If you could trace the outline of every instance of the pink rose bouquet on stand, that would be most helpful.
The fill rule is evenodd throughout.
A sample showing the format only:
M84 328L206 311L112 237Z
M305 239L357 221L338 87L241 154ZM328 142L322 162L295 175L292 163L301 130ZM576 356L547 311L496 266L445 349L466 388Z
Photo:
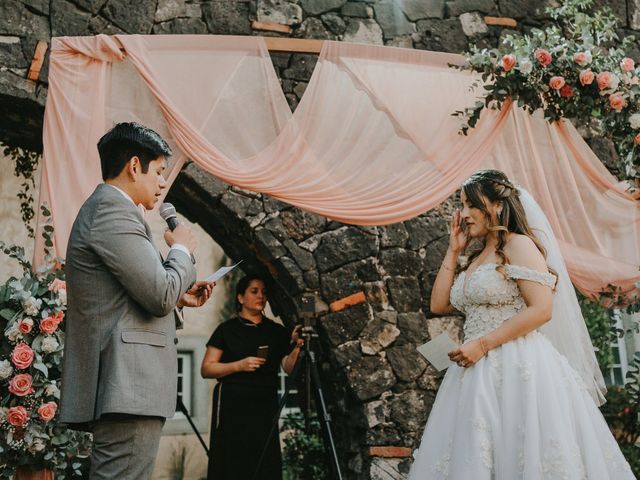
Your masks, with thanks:
M64 279L63 260L48 258L48 265L34 272L21 247L7 245L0 241L0 250L20 263L24 275L20 278L9 278L0 288L0 463L4 468L0 470L0 479L11 479L18 467L52 470L56 479L80 478L88 462L90 435L71 430L59 424L57 414L64 342L64 319L66 308L66 287ZM50 248L52 227L47 224L44 228L45 244Z

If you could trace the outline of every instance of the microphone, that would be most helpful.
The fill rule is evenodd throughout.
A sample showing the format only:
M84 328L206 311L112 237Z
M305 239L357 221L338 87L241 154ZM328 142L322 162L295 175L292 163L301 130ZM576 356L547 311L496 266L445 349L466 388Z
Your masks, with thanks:
M167 224L170 230L173 231L180 223L177 217L177 213L175 207L170 203L166 202L162 203L159 209L159 213L161 217ZM195 263L195 258L192 252L190 256L192 263Z
M170 230L173 231L178 226L179 222L177 218L177 213L175 207L170 203L165 202L160 206L159 213L162 219L165 220Z

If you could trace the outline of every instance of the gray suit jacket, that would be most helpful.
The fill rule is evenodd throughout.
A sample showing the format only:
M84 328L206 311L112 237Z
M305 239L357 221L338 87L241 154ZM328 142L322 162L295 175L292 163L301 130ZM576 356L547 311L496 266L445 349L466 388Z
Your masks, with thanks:
M66 258L66 272L68 303L66 318L66 334L61 391L61 422L79 424L99 419L102 414L112 413L170 417L175 413L177 381L177 362L174 308L181 295L195 282L196 272L189 255L172 249L163 262L151 240L148 228L139 210L119 192L110 186L101 183L82 206L72 228Z

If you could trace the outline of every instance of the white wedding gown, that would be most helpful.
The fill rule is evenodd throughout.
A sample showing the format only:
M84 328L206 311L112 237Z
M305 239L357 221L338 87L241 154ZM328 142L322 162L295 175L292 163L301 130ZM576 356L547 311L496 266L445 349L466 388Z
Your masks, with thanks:
M436 398L409 476L413 480L514 480L518 479L537 480L626 480L635 478L599 410L576 372L542 333L532 332L491 351L469 369L453 365L447 371ZM519 266L505 265L506 278L497 270L495 264L483 264L471 273L467 282L463 271L456 279L451 289L451 304L467 316L464 329L465 342L492 331L526 306L515 279L525 279L548 285L554 285L554 277Z

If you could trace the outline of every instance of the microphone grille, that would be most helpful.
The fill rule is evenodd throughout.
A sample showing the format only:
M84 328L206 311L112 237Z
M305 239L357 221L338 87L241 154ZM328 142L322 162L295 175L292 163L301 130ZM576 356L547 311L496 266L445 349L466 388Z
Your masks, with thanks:
M165 221L169 218L177 216L176 215L176 210L174 206L170 203L166 202L160 206L159 213L162 219L166 220Z

